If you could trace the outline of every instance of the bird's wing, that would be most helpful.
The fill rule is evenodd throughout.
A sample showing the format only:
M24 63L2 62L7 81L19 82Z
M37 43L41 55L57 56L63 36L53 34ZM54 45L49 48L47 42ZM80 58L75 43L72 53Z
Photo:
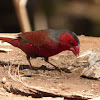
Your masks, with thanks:
M54 45L55 43L54 39L53 40L52 36L49 35L47 30L38 30L40 31L35 31L23 33L19 34L19 38L20 37L26 41L32 44L33 45L40 47L43 45L49 44L47 45ZM53 41L54 43L54 44L52 44ZM51 43L50 43L50 42L51 42Z

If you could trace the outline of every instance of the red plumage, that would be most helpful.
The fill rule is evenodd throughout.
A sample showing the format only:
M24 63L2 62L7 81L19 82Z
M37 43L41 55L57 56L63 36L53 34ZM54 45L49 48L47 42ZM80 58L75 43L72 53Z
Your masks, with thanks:
M46 62L48 62L48 57L55 55L65 50L71 50L75 55L79 54L79 40L75 33L68 30L57 30L49 29L47 30L43 30L28 32L19 34L19 37L16 37L16 39L3 37L0 37L0 41L1 40L5 42L7 42L11 44L16 47L20 48L22 51L26 53L28 61L29 61L30 65L31 65L30 61L30 57L34 58L37 57L44 57Z

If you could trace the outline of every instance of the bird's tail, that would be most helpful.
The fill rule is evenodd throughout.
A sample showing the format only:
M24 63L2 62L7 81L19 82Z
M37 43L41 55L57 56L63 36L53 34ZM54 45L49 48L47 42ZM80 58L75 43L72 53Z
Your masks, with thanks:
M12 38L4 37L0 37L0 41L1 40L4 42L10 43L12 45L16 47L19 47L19 39L17 38Z

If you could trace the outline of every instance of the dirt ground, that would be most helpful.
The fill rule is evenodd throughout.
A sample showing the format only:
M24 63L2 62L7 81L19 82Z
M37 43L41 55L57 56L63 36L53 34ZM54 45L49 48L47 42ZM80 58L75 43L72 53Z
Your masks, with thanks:
M11 49L13 50L10 52L4 53L0 53L0 100L20 100L18 99L25 100L50 100L70 100L81 100L85 99L86 100L90 98L94 98L100 96L100 80L90 79L82 77L81 76L82 71L84 68L85 67L81 64L76 66L74 64L77 58L71 53L73 52L67 51L61 52L60 54L50 57L49 60L51 63L57 66L57 68L54 68L54 66L52 66L44 61L43 58L41 58L31 59L31 60L33 67L31 70L27 61L24 53L19 49L10 45L3 45L1 43L0 48L4 48ZM94 37L89 37L81 35L80 37L79 35L80 43L80 55L84 52L88 50L92 50L98 52L100 52L100 38ZM20 76L18 75L17 70L19 65L20 65L20 69L19 72ZM10 74L9 75L9 65L11 68L11 70ZM47 97L52 97L51 99L47 99ZM20 83L20 79L24 81ZM60 99L57 97L60 97L64 99ZM46 99L41 98L41 97L45 97ZM38 88L41 91L37 91ZM32 89L33 87L37 90ZM10 75L11 73L12 77L12 79Z

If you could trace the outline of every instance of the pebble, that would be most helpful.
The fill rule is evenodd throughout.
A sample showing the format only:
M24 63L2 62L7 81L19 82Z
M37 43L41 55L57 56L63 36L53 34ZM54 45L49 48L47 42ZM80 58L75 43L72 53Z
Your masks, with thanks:
M6 82L6 77L3 77L2 82L4 85Z

